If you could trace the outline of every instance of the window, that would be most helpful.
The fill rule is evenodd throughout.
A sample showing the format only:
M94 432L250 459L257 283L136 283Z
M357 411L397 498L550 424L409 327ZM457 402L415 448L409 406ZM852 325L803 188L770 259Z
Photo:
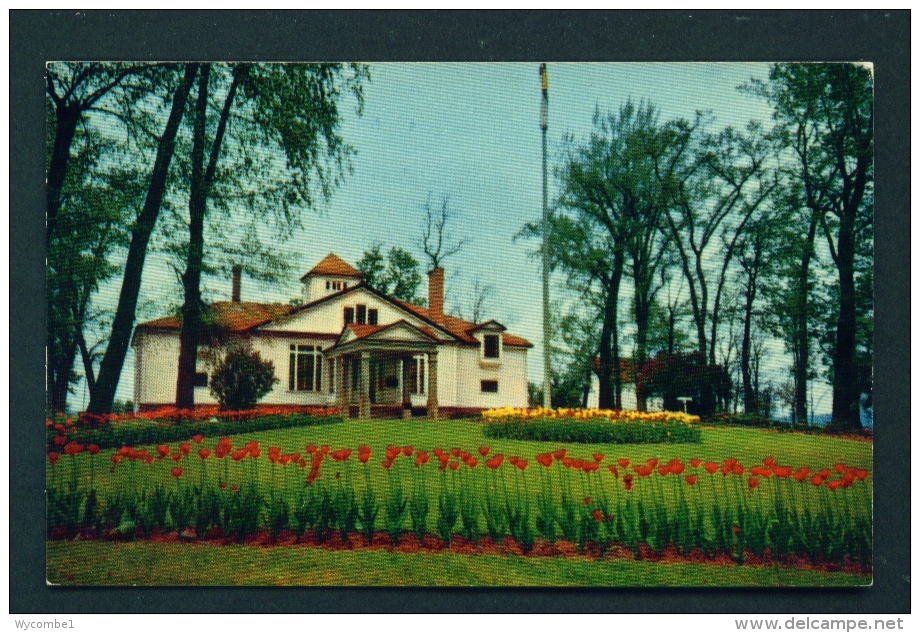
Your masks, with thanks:
M409 371L409 389L412 394L425 394L425 360L424 356L414 356L411 361L411 365Z
M298 345L290 344L289 380L289 391L320 391L323 360L322 355L322 348L318 346L306 345Z
M378 310L372 308L368 310L368 325L378 325Z
M359 324L366 324L367 309L365 305L359 304L356 307L356 322Z
M499 335L495 334L486 334L484 337L484 357L487 358L495 359L499 358Z
M326 283L326 290L329 290L330 288L331 282L327 280Z
M337 378L335 368L335 360L331 358L327 360L328 364L328 387L329 393L335 393L335 386Z
M208 374L205 372L196 372L194 380L194 387L208 387Z
M354 322L355 319L354 308L350 307L344 307L344 322L346 325Z
M481 392L486 393L498 393L498 380L481 380Z

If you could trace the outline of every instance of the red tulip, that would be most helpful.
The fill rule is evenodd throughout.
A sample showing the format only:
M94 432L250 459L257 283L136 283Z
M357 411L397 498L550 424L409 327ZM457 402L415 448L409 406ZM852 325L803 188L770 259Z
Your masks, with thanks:
M769 457L765 457L762 461L763 465L769 467L774 465L776 461L774 457L772 456L767 456Z
M204 434L200 433L199 433L197 434L196 434L191 437L192 441L198 444L202 442L204 438Z
M797 481L801 482L805 480L811 473L811 471L808 467L802 466L793 476Z
M381 462L381 465L386 469L390 469L394 462L388 459L386 459Z
M183 468L176 466L171 469L171 473L173 477L178 478L184 473Z
M561 461L564 467L568 468L573 466L575 460L572 460L574 459L568 457L564 457Z
M552 452L553 456L556 460L562 460L566 455L567 449L563 448L562 449L558 449Z
M695 485L697 482L697 475L693 474L689 475L687 475L685 479L688 484L691 485Z
M116 453L112 455L110 459L111 459L112 463L117 465L121 460L124 457L120 454Z
M694 468L700 467L701 461L699 458L692 458L688 461L690 461L690 465Z
M611 464L612 465L608 465L608 469L611 474L617 479L619 475L616 466Z
M173 453L171 457L172 457L173 460L178 462L182 459L183 455L183 454L178 452L177 453Z
M526 470L526 469L528 465L528 460L523 459L520 459L516 462L515 466L522 471Z
M63 446L67 441L67 436L65 435L56 435L53 439L54 444L59 446Z
M744 474L744 468L742 464L738 463L737 463L733 465L732 471L735 475L739 475L739 476Z
M757 477L751 476L748 480L748 484L751 489L757 488L759 484L759 479L758 481Z
M169 445L161 444L156 447L157 452L161 458L164 458L170 454L170 449Z
M817 487L822 485L824 481L824 478L819 474L817 474L812 477L810 481L812 485Z
M459 457L461 450L459 447L453 447L450 451L450 455L454 457Z
M470 457L466 462L467 466L471 468L475 468L478 464L479 463L477 459L476 458Z
M320 448L321 452L324 454L328 454L330 451L330 446L328 445L322 445Z
M792 475L793 471L792 466L774 466L773 473L778 477L784 478Z
M592 499L590 497L586 497L582 500L585 505L589 505L592 503Z
M408 446L403 447L402 451L403 455L407 456L407 457L412 455L414 451L414 447L410 445Z
M452 471L456 471L459 467L459 462L450 462L449 467L450 467Z
M837 473L841 473L841 474L845 472L846 468L845 464L841 463L837 463L834 465L834 469Z
M597 509L596 509L592 512L592 516L595 520L599 522L603 521L604 517L604 516L601 510Z
M429 454L424 451L418 451L416 455L415 466L421 466L429 461Z
M648 465L637 465L633 466L633 470L642 477L647 477L653 472L654 468Z
M671 472L670 467L669 465L662 465L657 468L658 473L663 476L667 475Z
M830 469L826 468L824 468L817 472L821 477L825 478L829 477L831 473Z
M552 454L548 452L546 453L538 454L535 458L538 463L545 467L551 467L553 462Z
M634 479L632 473L626 473L623 478L624 487L626 491L630 491L633 486L633 481Z
M486 461L486 466L491 469L496 469L500 467L504 459L504 455L500 453L495 455L491 458Z
M658 458L651 458L647 460L646 465L653 469L657 466L659 461Z
M75 441L69 441L64 447L64 452L69 455L74 456L84 451L85 450L85 446Z
M704 467L706 471L710 474L714 474L719 469L718 464L712 461L707 461Z
M595 472L599 470L600 464L599 462L586 462L583 467L585 473Z
M596 453L592 455L595 462L602 462L605 456L603 453Z
M244 447L233 452L231 456L233 460L238 461L242 460L247 456L248 452Z
M90 454L95 455L99 453L100 451L100 447L96 444L88 444L86 448L86 449Z
M866 469L858 469L858 468L853 471L856 478L860 480L865 480L867 476L869 471Z
M485 446L480 446L478 450L479 454L483 457L487 456L488 455L490 451L489 447Z
M198 453L199 457L203 460L207 459L211 454L211 450L205 447L203 447L199 449Z
M60 457L61 456L59 452L58 452L53 451L48 453L48 459L51 465L55 465L58 461Z
M150 464L153 463L154 459L154 455L143 454L139 454L138 457L142 459L146 464Z
M189 455L191 452L191 444L187 442L186 442L179 444L179 449L181 453L185 455Z
M842 484L841 480L830 480L825 483L826 487L830 490L835 490Z
M617 462L621 468L626 468L630 465L630 460L627 458L618 458Z
M439 447L435 447L432 452L432 454L439 458L440 458L440 455L444 453L443 448Z
M239 485L233 485L232 484L231 489L233 492L238 492L240 488Z
M305 447L306 452L312 455L314 453L317 451L317 446L314 444L310 444Z

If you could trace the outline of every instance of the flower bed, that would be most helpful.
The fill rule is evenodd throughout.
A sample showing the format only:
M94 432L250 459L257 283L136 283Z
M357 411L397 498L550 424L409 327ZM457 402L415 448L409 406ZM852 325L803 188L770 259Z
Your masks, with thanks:
M209 414L196 410L192 417L172 409L160 411L161 417L112 418L103 424L87 424L68 418L59 422L51 420L46 421L47 446L49 451L58 450L69 442L74 441L85 445L94 444L102 448L111 448L168 442L184 439L196 434L217 435L231 434L339 423L344 419L330 410L265 412L264 410L235 412L213 412Z
M700 418L677 412L658 412L646 413L634 411L587 409L516 409L508 408L487 410L482 414L487 423L483 429L484 436L491 438L560 442L625 444L654 443L696 443L701 441L702 431L689 423Z
M751 555L776 561L810 560L838 565L871 563L871 497L867 470L839 463L814 471L810 467L779 464L772 456L747 467L734 458L631 462L627 458L609 459L602 452L580 458L562 448L528 457L495 453L484 445L475 450L387 446L382 459L366 446L337 448L309 445L301 452L270 445L265 452L255 440L237 447L229 437L209 443L199 434L176 446L160 445L153 450L125 447L102 457L99 449L69 442L62 452L49 453L48 528L50 537L94 536L121 540L172 532L185 539L217 534L242 542L263 529L275 540L284 532L321 544L336 535L343 544L361 535L369 544L381 530L395 546L410 531L421 542L435 538L448 547L456 534L472 544L487 536L500 546L506 538L527 554L539 537L551 546L558 541L573 542L579 552L629 551L636 557L672 550L684 555L694 551L710 558L727 555L741 564ZM111 465L96 475L97 459ZM90 474L88 487L82 475L88 465Z

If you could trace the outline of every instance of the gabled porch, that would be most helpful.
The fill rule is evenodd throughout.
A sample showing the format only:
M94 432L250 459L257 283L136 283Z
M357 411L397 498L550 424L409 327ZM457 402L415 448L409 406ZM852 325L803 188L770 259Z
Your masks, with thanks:
M399 410L403 418L411 418L414 400L416 406L424 405L428 419L438 419L437 349L441 341L433 335L403 320L386 326L350 324L344 329L336 344L325 352L325 356L333 362L338 406L348 418L351 408L357 404L359 418L371 419L372 408L382 411Z

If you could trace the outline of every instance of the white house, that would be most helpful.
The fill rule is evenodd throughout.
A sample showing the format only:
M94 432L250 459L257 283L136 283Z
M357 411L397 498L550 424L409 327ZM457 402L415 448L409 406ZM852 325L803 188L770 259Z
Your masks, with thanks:
M346 413L368 418L373 410L410 416L412 407L425 409L430 418L457 413L470 413L497 406L527 407L527 351L533 344L506 331L503 325L493 320L476 324L444 313L444 270L438 267L429 272L429 296L427 308L389 297L363 283L360 272L331 252L303 277L304 305L268 304L240 301L240 271L234 273L232 300L212 303L217 324L232 336L248 340L256 351L273 362L278 382L259 404L340 406ZM132 342L135 349L135 401L142 410L174 403L178 369L180 322L174 315L138 324ZM211 366L199 357L194 401L199 404L217 403L207 388Z

